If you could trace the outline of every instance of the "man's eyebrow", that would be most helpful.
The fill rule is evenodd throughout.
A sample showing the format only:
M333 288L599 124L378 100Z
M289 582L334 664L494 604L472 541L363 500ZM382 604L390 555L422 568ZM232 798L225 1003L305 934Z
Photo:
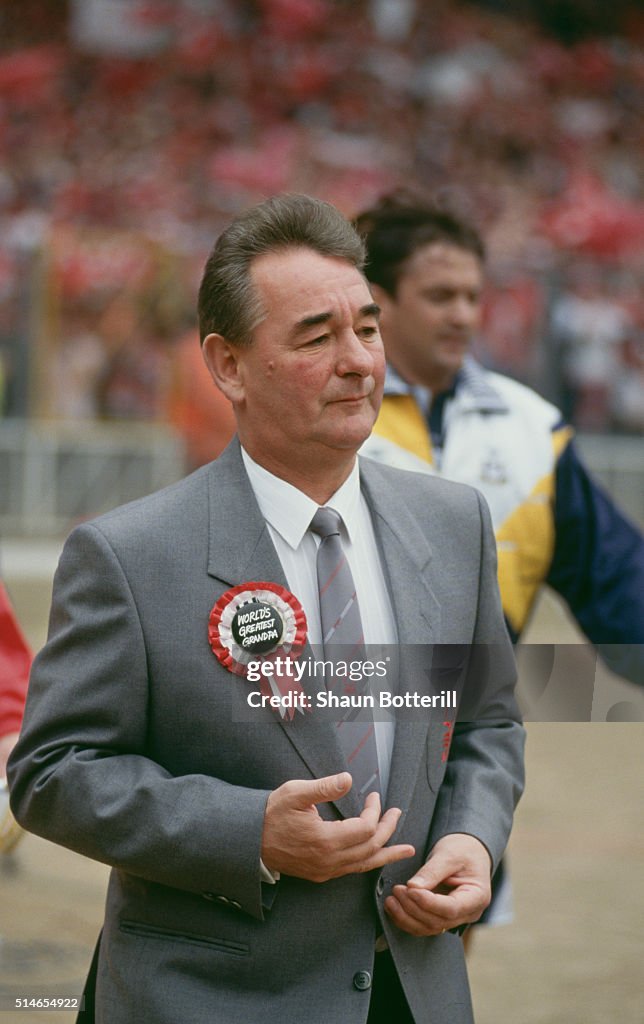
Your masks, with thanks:
M333 318L333 313L329 311L325 311L318 314L314 314L304 317L295 324L292 330L292 334L296 335L304 332L309 328L321 325L326 323ZM359 309L358 313L359 317L370 316L378 317L382 309L375 303L369 303Z
M378 317L381 312L381 308L378 304L374 303L370 303L362 307L359 312L361 316L371 316Z
M293 333L298 333L312 327L327 323L333 316L332 311L326 311L318 314L314 314L304 317L295 324L293 328ZM380 305L374 303L369 303L359 309L358 313L359 317L368 316L378 317L381 311Z
M327 322L331 319L333 314L330 312L322 312L322 313L310 315L303 318L296 323L292 329L292 333L295 334L301 333L305 331L309 328L323 324Z

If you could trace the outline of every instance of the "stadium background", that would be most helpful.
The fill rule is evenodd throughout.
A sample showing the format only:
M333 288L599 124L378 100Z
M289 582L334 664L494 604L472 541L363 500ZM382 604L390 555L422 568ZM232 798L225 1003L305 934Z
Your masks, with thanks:
M0 566L33 647L44 641L52 574L62 537L74 522L163 484L217 452L229 429L228 411L215 401L200 370L194 324L194 297L203 261L218 231L236 211L278 190L311 191L353 214L386 189L406 184L438 197L476 218L489 242L489 287L479 355L488 364L531 384L562 406L581 433L586 458L632 515L644 523L644 144L644 14L638 4L587 0L457 3L452 0L75 0L1 0L0 19ZM529 784L511 844L518 922L480 937L472 956L472 977L479 1022L638 1024L642 1020L641 924L644 899L641 788L641 723L530 723ZM77 993L101 917L105 870L29 836L12 856L0 859L0 1001L20 992ZM559 606L546 596L530 628L529 642L568 645L566 670L593 679L594 720L616 704L642 722L641 694L600 670Z

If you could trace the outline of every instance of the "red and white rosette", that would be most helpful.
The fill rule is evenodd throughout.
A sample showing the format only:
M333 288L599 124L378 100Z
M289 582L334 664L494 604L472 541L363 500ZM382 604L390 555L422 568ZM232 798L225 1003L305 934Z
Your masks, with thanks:
M233 674L246 676L250 662L276 662L278 658L298 658L304 648L307 637L307 625L305 613L298 599L284 587L268 581L250 581L228 589L214 605L209 616L208 635L211 649L222 665ZM269 676L262 675L258 684L262 694L267 697L285 698L288 694L299 695L304 693L301 685L290 673L275 673ZM278 704L277 709L282 717L293 718L295 708ZM296 699L297 709L303 712L302 701Z

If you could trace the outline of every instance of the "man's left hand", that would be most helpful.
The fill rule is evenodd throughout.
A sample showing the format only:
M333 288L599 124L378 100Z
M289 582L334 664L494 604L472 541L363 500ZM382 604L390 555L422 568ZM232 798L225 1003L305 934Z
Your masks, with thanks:
M417 936L437 935L464 924L477 921L491 900L490 878L492 861L486 848L477 838L467 834L456 833L445 836L436 843L426 863L405 885L397 885L385 902L385 909L394 922L401 930Z

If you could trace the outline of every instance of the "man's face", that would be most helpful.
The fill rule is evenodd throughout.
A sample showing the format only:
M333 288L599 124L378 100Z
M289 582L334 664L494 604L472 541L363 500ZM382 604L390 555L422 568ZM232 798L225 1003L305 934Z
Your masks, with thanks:
M252 343L237 353L239 391L236 403L240 437L250 454L264 465L328 464L355 452L370 433L381 402L384 375L384 353L378 325L378 311L363 275L345 260L326 257L304 247L265 255L256 259L250 272L265 315L253 332Z
M433 243L417 250L409 260L400 277L394 299L378 288L375 294L382 307L381 327L387 355L393 365L408 382L428 386L435 392L448 389L461 365L472 338L480 323L483 271L481 263L474 253L447 243Z

